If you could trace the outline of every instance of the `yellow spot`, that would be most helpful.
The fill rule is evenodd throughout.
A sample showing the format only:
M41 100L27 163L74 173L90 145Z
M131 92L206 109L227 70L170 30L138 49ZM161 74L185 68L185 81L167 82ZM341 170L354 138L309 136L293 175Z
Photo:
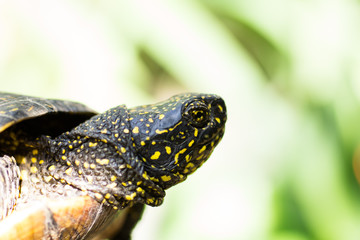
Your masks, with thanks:
M186 155L185 158L186 162L189 162L190 158L190 155Z
M31 180L33 183L39 183L40 181L38 178L34 177L32 177Z
M182 154L185 152L186 152L186 150L188 149L184 148L180 150L179 153Z
M159 117L160 120L164 118L166 116L164 114L160 114Z
M32 111L32 110L34 107L35 106L31 106L28 110L29 112Z
M151 204L155 201L151 198L149 198L146 200L148 204Z
M117 178L115 177L117 176L112 175L110 179L110 180L114 182Z
M171 176L169 176L163 175L165 176L161 176L162 181L166 182L171 180Z
M65 156L60 157L63 159L61 160L66 160L68 158Z
M185 168L188 169L189 168L193 168L194 166L194 164L192 163L188 163Z
M102 134L106 134L107 133L107 129L103 129L101 132Z
M125 198L127 200L133 200L135 198L136 194L136 192L135 192L130 195L126 195Z
M171 147L167 146L165 146L165 147L167 154L171 154Z
M206 145L204 145L199 151L198 153L200 154L206 150Z
M157 143L154 141L152 141L152 145L155 145Z
M220 118L216 117L215 119L220 125L221 121Z
M223 109L221 105L218 105L218 107L221 113L222 111L223 113Z
M169 128L169 131L173 131L175 128L181 124L182 124L182 121L180 121L180 122L176 124L173 128Z
M194 137L197 137L198 135L198 129L196 127L194 130Z
M96 167L97 166L93 163L91 163L90 166L91 169L95 169Z
M148 121L152 123L153 123L153 119L151 118L149 118Z
M195 140L191 140L188 145L190 147L193 145L194 141Z
M161 154L159 151L157 151L149 158L152 160L157 160Z
M195 159L197 160L201 160L203 157L203 155L200 155L200 156Z
M71 145L69 145L69 149L73 149L73 146Z
M182 153L186 152L187 148L184 148L178 152L181 154L184 154Z
M109 159L96 159L96 162L100 164L101 165L105 165L109 164Z
M157 129L154 131L158 134L166 133L169 131L165 129L166 130L161 130Z
M149 178L146 172L145 171L142 175L142 177L146 179L147 181Z
M52 165L48 168L49 171L53 171L57 168L53 165Z
M51 181L52 177L53 176L48 176L44 177L45 182L47 182L47 183Z
M83 164L86 169L89 168L89 163L88 162L84 162Z
M89 143L89 147L93 147L97 146L97 145L96 141L95 143L91 142Z
M120 136L118 135L120 134L116 133L114 134L115 138L118 138Z
M37 162L37 158L33 157L32 156L31 161L32 163L36 163Z
M93 181L93 177L91 176L86 176L87 179L89 183L92 183Z
M37 155L38 154L38 150L36 149L35 148L32 152L33 155Z
M144 191L141 187L137 187L136 190L138 192L144 192Z
M120 183L124 186L127 186L127 183L125 182Z
M23 180L27 180L28 178L28 171L26 170L21 170L20 175L21 173L21 179Z
M146 142L142 141L139 143L143 146L146 144L144 143Z
M80 161L79 160L75 160L75 165L78 166L80 165Z
M175 164L179 163L178 162L179 155L184 153L185 151L186 153L187 148L183 148L183 149L176 153L175 156Z
M30 172L33 173L35 173L39 170L37 168L33 166L33 167L30 168Z
M106 199L110 199L111 195L108 193L103 197Z
M126 151L127 150L123 147L120 148L122 149L120 149L122 153L125 153Z
M20 162L22 164L26 164L27 163L27 159L24 157L23 157Z
M44 160L40 160L39 163L41 166L44 162Z
M127 128L122 131L125 133L129 133L129 128L128 130Z
M176 153L174 158L175 162L176 165L178 163L179 153Z
M102 195L99 193L95 193L95 197L98 199L102 199Z
M132 132L136 134L139 133L139 128L138 127L134 127L132 131Z
M65 171L66 174L69 175L72 173L73 169L74 168L69 167L71 168L69 168L66 170Z

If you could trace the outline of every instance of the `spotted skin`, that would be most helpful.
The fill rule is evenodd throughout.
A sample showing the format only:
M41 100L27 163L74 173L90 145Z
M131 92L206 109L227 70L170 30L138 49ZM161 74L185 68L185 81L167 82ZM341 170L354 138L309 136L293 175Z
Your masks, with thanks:
M101 227L102 223L111 218L118 210L127 209L135 204L157 206L161 204L165 195L165 190L174 185L183 181L206 161L223 136L226 119L226 108L223 100L215 95L189 93L178 95L157 104L141 106L129 109L121 105L97 115L85 106L57 100L48 100L9 94L0 94L0 157L15 156L20 172L20 191L15 210L37 201L57 201L61 199L77 199L90 197L91 205L98 209L96 214L89 215L88 219L94 218L93 225L83 224L80 219L73 225L90 226L87 231L69 239L81 239L92 235ZM59 235L69 235L77 227L69 227L64 233L59 230ZM127 235L132 231L127 229Z

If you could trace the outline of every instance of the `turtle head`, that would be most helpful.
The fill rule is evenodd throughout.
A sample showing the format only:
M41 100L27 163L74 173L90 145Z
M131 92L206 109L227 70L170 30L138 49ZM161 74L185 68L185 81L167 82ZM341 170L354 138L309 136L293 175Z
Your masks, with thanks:
M141 106L129 109L129 113L132 138L138 157L143 163L144 169L151 180L161 188L166 189L176 184L185 180L187 176L193 172L198 168L208 159L212 152L223 136L226 119L226 107L224 101L220 97L215 95L187 93L174 96L167 100L154 105L149 105Z

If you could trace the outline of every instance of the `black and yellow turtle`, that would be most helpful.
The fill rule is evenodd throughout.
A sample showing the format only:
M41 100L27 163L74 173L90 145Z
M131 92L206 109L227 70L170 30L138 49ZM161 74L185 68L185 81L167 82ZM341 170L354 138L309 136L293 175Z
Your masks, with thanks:
M223 100L215 95L190 93L178 95L157 104L136 107L129 109L122 104L99 115L82 104L66 101L45 99L6 93L0 93L0 239L106 239L129 239L131 231L141 216L144 205L157 206L161 204L165 195L164 190L184 180L206 161L223 136L226 119L226 108Z

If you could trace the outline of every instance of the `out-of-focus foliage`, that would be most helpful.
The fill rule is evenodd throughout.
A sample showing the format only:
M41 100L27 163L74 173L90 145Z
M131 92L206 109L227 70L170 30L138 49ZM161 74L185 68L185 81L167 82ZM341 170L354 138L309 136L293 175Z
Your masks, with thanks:
M223 96L227 102L229 118L225 137L208 162L184 183L169 190L162 207L147 209L134 234L134 239L244 239L303 240L307 239L346 240L360 240L360 194L355 175L360 179L360 72L359 29L360 11L359 2L354 0L318 0L308 1L286 0L224 0L220 1L202 0L104 1L57 1L53 0L15 1L0 1L0 90L56 98L65 98L83 102L100 111L121 103L132 105L163 99L177 92L189 91L210 92Z

